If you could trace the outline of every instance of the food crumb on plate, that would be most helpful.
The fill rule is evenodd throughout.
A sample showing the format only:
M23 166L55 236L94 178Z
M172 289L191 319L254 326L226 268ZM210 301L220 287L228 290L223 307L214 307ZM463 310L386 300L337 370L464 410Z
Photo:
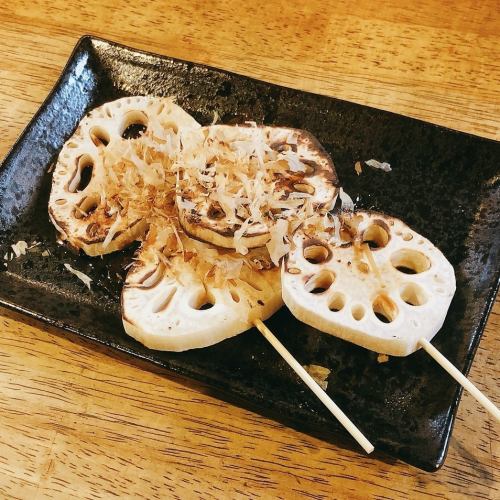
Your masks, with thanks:
M387 172L391 172L392 170L390 164L387 162L380 162L374 159L370 159L370 160L365 161L365 164L373 168L383 170L381 171Z
M11 247L16 257L17 258L21 256L26 254L26 250L28 249L28 245L26 241L22 240L21 240L16 243L11 245Z
M328 383L327 379L331 372L332 371L328 369L319 365L312 364L308 365L303 365L303 367L307 372L323 390L327 390Z
M66 263L65 262L64 266L67 270L73 274L78 278L87 286L89 290L91 289L90 284L93 280L88 276L82 272L75 269L70 265Z
M386 354L378 354L377 358L377 362L380 363L384 363L389 361L389 356Z

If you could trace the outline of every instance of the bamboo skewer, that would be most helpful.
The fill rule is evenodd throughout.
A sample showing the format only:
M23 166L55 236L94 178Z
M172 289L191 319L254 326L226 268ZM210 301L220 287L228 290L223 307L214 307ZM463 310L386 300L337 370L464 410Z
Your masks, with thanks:
M421 347L468 392L500 423L500 410L495 406L493 402L489 399L471 382L444 356L425 338L420 338L417 344ZM373 271L381 278L380 273L376 265L370 248L368 244L364 244L363 247L367 256Z
M260 319L255 319L254 324L255 326L295 372L337 419L343 426L368 454L374 450L374 446L369 441L344 413L323 390L281 343Z
M488 398L469 380L444 356L427 340L422 338L418 343L442 368L446 371L466 390L495 418L497 422L500 422L500 411L490 399Z

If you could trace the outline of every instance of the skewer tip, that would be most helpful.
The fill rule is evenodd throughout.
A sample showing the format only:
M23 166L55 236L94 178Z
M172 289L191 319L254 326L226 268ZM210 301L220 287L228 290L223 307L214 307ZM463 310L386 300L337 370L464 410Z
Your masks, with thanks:
M500 423L500 409L488 398L466 377L442 354L425 338L420 338L418 344L447 372L467 391L479 402L498 423Z
M254 325L302 380L312 391L366 452L368 454L374 451L374 447L371 443L326 393L314 380L293 356L289 352L274 335L268 327L259 319L254 319Z

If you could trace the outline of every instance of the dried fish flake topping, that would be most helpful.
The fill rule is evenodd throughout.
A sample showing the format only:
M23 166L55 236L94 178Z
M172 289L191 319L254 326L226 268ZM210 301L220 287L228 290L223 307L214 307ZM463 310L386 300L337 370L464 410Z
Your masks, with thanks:
M178 163L179 179L177 191L177 201L181 224L188 233L204 241L226 248L232 248L245 255L248 249L266 245L270 240L275 263L285 244L281 239L284 225L278 221L288 221L290 231L317 210L328 210L336 192L337 177L331 159L314 137L304 131L286 128L258 126L249 122L246 126L234 126L220 125L185 131L181 136L182 150Z
M160 98L137 96L123 98L105 104L91 111L81 122L73 135L62 148L54 171L49 204L49 215L62 239L91 256L100 255L122 249L136 239L143 237L151 217L160 217L175 196L176 174L172 166L180 149L179 132L185 128L198 128L199 124L189 115L174 103L172 98Z
M11 247L14 253L16 258L20 257L21 255L25 255L28 248L28 244L25 240L21 240L16 243L11 245Z
M73 268L70 264L66 263L64 263L64 267L71 273L73 274L79 279L87 286L89 290L91 290L91 286L90 285L93 280L87 275L82 272L78 270Z
M391 172L392 170L390 164L386 162L380 162L374 159L369 159L371 160L365 161L365 164L373 168L383 170L381 171L387 172Z

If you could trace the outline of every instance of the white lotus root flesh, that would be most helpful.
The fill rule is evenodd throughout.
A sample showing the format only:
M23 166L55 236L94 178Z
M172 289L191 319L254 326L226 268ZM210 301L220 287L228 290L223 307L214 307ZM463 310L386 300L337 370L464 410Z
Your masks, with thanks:
M282 272L283 299L292 314L305 323L323 331L377 352L395 356L406 356L419 348L418 342L421 337L430 341L442 326L456 288L454 269L437 247L398 219L373 212L358 211L340 216L340 227L335 228L336 224L324 224L324 219L318 217L315 223L304 224L293 236L293 246Z
M287 128L249 125L243 126L213 125L189 132L182 138L183 150L179 163L181 176L177 201L180 221L186 232L201 240L226 248L233 248L244 254L248 249L265 245L271 238L271 233L276 220L299 221L297 225L319 208L329 206L335 197L337 179L333 162L321 145L311 134L302 130Z
M219 249L187 237L180 229L174 230L171 226L163 229L156 234L152 230L137 256L136 262L127 275L121 298L123 325L128 334L151 349L178 351L209 346L250 329L255 319L265 320L282 306L279 268L273 266L265 249L254 250L244 257L233 251Z
M178 132L186 127L199 127L196 121L169 98L139 97L122 98L105 104L95 109L83 118L74 134L63 146L55 166L49 203L49 214L62 239L72 246L91 256L106 254L123 248L134 240L142 236L147 227L147 218L153 208L161 209L163 203L175 184L175 176L170 168L178 151Z

